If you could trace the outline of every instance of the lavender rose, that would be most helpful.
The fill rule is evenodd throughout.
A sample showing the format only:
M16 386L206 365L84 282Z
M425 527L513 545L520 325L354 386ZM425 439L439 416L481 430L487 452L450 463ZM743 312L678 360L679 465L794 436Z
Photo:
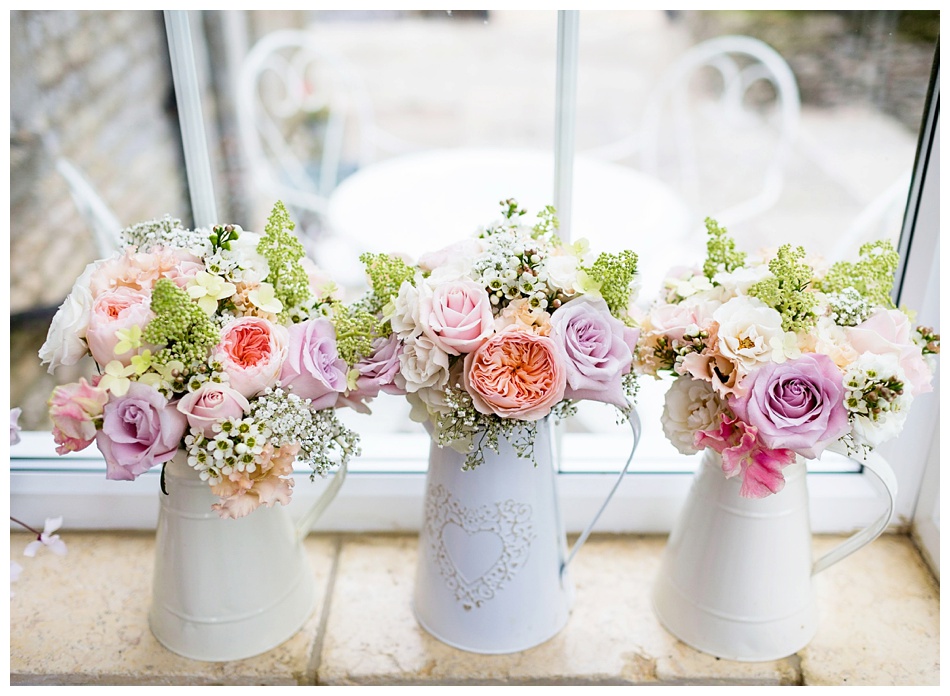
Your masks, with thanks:
M402 351L402 344L395 333L387 337L378 337L373 341L371 354L358 362L354 367L358 374L356 388L340 396L337 406L345 405L361 413L370 413L365 402L376 397L381 391L393 395L405 395L406 391L397 384L400 365L399 358Z
M744 392L742 396L729 395L728 403L739 419L758 429L758 438L770 449L788 449L808 458L817 458L824 449L849 431L848 414L843 402L844 393L841 371L829 357L823 354L807 353L796 359L780 363L768 363L748 374L743 384Z
M333 407L340 393L346 390L346 363L338 354L334 326L326 319L315 319L292 325L289 329L289 347L287 357L281 368L279 379L283 387L292 390L298 397L311 399L311 407L316 410Z
M189 426L193 429L200 431L207 437L214 437L213 425L229 418L241 419L249 410L250 406L248 400L241 394L225 384L213 382L205 382L198 389L183 396L177 403L177 410L185 415Z
M107 466L106 478L114 480L132 480L149 469L172 459L178 449L187 424L186 417L173 406L154 388L138 382L133 382L124 396L113 398L104 406L102 427L96 435L97 446L104 455Z
M630 370L632 355L624 325L611 315L605 301L600 298L593 299L581 296L565 304L553 313L551 321L551 336L564 356L567 384L565 398L577 400L588 399L613 404L623 409L627 406L620 378Z

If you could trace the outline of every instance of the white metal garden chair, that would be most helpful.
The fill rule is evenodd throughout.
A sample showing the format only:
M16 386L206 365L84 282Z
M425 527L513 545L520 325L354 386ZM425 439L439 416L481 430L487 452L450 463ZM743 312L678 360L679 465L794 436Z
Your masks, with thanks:
M620 141L584 153L614 160L635 157L638 167L669 182L692 204L700 220L708 215L725 225L740 223L767 210L776 203L784 185L784 175L798 132L800 117L800 98L796 80L785 60L771 47L759 40L744 36L721 36L698 44L689 49L667 70L647 100L639 131Z

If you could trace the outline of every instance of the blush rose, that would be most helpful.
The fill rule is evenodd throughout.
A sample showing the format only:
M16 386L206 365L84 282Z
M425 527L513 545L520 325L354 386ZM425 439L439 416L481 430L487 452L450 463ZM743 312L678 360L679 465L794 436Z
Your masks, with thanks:
M488 295L483 286L472 281L459 280L439 284L433 289L431 296L423 295L424 304L420 318L423 322L423 330L439 348L451 355L458 355L473 351L494 332L494 319Z
M237 391L225 384L214 382L205 382L196 390L186 394L177 402L176 409L186 417L189 426L194 430L200 431L207 437L214 437L213 425L229 418L239 419L249 411L250 405L247 399Z

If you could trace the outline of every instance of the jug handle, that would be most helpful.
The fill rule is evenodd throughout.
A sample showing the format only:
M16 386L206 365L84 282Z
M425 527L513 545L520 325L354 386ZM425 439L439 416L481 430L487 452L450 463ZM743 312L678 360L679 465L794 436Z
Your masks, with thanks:
M626 473L631 463L639 442L641 434L641 422L635 408L631 408L626 419L633 435L633 443L628 457L614 484L600 508L586 528L574 543L566 559L561 566L560 572L562 576L565 571L577 553L586 541L600 517L616 492Z
M347 462L344 462L336 471L328 486L296 524L296 532L298 541L302 541L309 533L313 525L323 512L327 509L338 493L345 479L347 471Z
M812 570L813 576L848 556L877 538L886 528L895 514L896 499L898 486L896 477L892 469L883 457L875 452L869 452L864 460L858 462L877 477L884 484L888 497L888 506L886 511L869 526L857 532L839 545L819 558L813 565ZM832 446L832 450L839 449Z

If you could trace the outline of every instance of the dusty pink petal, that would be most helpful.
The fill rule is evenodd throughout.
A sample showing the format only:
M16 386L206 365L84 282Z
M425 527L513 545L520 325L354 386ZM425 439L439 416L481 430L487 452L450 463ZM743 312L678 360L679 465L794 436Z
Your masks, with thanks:
M763 498L779 492L784 488L785 482L782 469L795 461L796 457L795 453L786 449L771 450L760 448L751 453L743 475L740 496L748 498Z
M237 519L248 515L260 506L260 500L256 495L250 494L239 494L222 500L218 503L211 506L218 513L219 517L227 519Z

